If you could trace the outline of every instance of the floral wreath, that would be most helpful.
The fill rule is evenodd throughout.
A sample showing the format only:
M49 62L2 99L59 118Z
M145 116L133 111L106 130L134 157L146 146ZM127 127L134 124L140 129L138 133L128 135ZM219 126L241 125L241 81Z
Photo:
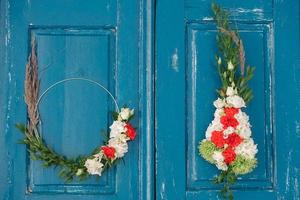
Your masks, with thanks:
M49 87L39 97L39 88L40 82L38 74L38 66L34 38L31 45L32 47L26 66L25 87L25 102L27 106L28 121L27 125L21 124L17 124L16 126L26 137L19 142L27 145L31 160L40 160L44 167L54 166L60 168L59 176L68 182L72 181L76 176L79 180L83 180L87 178L91 175L96 175L100 176L104 170L110 168L128 152L128 146L127 142L134 140L137 134L136 131L129 122L134 117L134 110L123 106L120 111L116 101L112 94L103 86L101 84L89 79L81 78L70 78L57 82ZM40 119L38 110L38 106L42 98L50 89L59 84L70 80L84 80L95 84L105 90L114 101L117 112L113 112L112 115L114 121L110 127L110 131L109 135L102 146L98 147L88 156L79 156L71 159L54 151L43 139L39 131Z
M222 83L222 87L218 90L218 99L213 103L216 108L213 121L209 125L205 134L206 138L201 141L199 145L199 153L208 162L215 165L222 172L214 179L214 183L225 185L221 192L222 197L226 199L233 199L233 194L230 188L237 180L237 176L249 173L256 167L257 163L256 155L258 151L257 146L251 137L251 127L248 115L242 111L253 97L252 91L248 85L248 81L253 77L254 67L247 66L245 71L245 55L242 41L239 36L237 31L231 30L228 21L228 13L215 4L212 4L212 8L218 28L217 42L220 51L223 55L222 57L216 56L217 68ZM240 73L237 72L240 65Z

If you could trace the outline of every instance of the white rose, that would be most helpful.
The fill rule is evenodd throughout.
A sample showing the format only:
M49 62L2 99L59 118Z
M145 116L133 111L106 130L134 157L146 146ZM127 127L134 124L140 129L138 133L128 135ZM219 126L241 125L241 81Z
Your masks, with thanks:
M110 132L110 138L116 137L117 136L122 133L126 132L125 123L120 121L114 121L112 125L110 127L111 131Z
M124 156L128 151L128 145L126 141L128 139L126 135L124 134L120 134L120 135L114 138L111 138L109 141L108 145L114 148L116 152L116 157L120 158Z
M85 165L84 165L87 169L87 171L88 173L93 175L97 175L101 176L101 174L103 170L103 166L104 166L101 162L101 160L102 156L99 160L99 157L95 157L94 159L88 159L85 161Z
M213 105L217 108L220 108L218 109L225 107L225 101L223 99L219 98L218 99L214 101Z
M218 169L225 171L226 171L228 167L227 166L225 162L224 163L224 158L221 152L217 151L213 151L215 152L213 153L212 157L215 161L215 163Z
M226 94L227 96L231 96L236 95L236 89L235 91L234 87L227 87Z
M121 112L119 114L119 118L121 118L123 120L127 120L132 116L134 115L134 109L130 110L132 109L126 108L121 108Z
M249 140L244 140L240 145L235 148L235 153L239 155L241 155L247 158L248 159L253 159L258 151L257 149L257 145L255 144L254 143L253 139L247 139Z
M232 64L231 59L227 64L228 70L233 70L234 69L234 65Z
M246 107L244 100L239 96L237 95L232 95L234 96L230 96L226 98L226 100L227 104L236 108L239 108Z

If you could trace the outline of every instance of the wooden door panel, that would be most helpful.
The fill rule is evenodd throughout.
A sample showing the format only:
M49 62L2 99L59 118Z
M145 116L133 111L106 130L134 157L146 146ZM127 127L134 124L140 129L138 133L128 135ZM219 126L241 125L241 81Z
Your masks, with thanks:
M127 1L102 0L82 1L57 0L41 1L36 0L24 1L18 1L2 0L0 6L1 12L1 39L5 42L0 44L1 50L0 64L4 66L1 70L1 85L4 89L3 96L1 121L4 125L1 129L7 137L1 140L1 165L5 166L3 173L5 178L1 180L0 197L6 199L75 199L152 199L151 185L153 180L153 172L151 152L151 128L142 128L151 113L151 106L149 98L145 98L146 88L151 87L149 75L145 73L147 67L151 72L151 63L144 60L144 52L149 52L150 43L146 43L144 39L148 37L144 32L147 23L146 18L152 18L151 13L143 14L147 4L142 0ZM138 139L129 144L129 151L122 163L105 172L99 179L93 177L83 182L66 183L58 178L57 168L43 169L40 163L29 159L24 145L18 145L17 141L23 136L13 127L16 122L26 122L26 107L23 100L25 65L30 49L30 42L33 37L36 41L41 83L41 93L56 82L66 78L77 77L92 79L102 84L110 90L117 99L120 106L126 105L135 109L136 117L133 122L138 131ZM114 105L106 93L94 85L84 81L68 81L49 90L40 103L40 111L42 122L41 129L46 142L58 152L71 157L89 153L94 148L102 144L101 129L108 130L112 121L110 112L114 110Z
M157 199L218 199L219 186L214 185L210 180L219 173L214 166L207 163L198 154L198 142L205 137L205 131L213 116L214 109L212 104L217 96L215 90L221 85L219 79L215 65L215 56L217 52L216 35L216 27L212 16L211 1L189 0L176 0L170 4L168 0L157 1L156 32L156 94L155 98L156 112L156 168L158 177L156 181ZM299 66L299 19L294 17L299 15L299 2L283 1L267 1L257 0L251 1L219 0L218 4L230 11L232 26L238 28L245 46L247 63L256 67L255 75L250 84L254 91L254 99L245 110L249 114L252 127L253 137L258 146L258 167L250 174L241 177L233 188L236 199L299 199L299 188L298 151L299 140L297 128L299 111L295 105L299 102L298 91L298 79L294 78L300 72L295 68Z
M217 52L217 48L215 44L216 32L215 27L211 23L205 24L193 23L187 25L187 61L188 65L186 73L186 81L187 89L186 93L187 123L187 171L192 172L187 174L187 187L194 190L219 188L212 184L212 178L219 172L198 155L198 144L205 135L207 126L213 118L214 108L212 103L216 98L216 94L215 90L221 85L215 66L213 55ZM264 25L256 24L250 25L238 24L239 29L245 45L247 54L247 62L252 64L256 67L255 76L251 82L251 86L254 91L254 99L245 110L249 115L252 126L253 136L260 150L257 157L260 161L258 166L253 173L242 177L239 183L242 188L253 188L268 189L273 188L273 168L274 170L273 162L274 158L273 149L273 124L274 119L273 112L273 101L271 91L273 91L272 74L273 69L272 56L272 49L268 48L272 39L270 25ZM240 188L238 184L236 188Z
M43 137L55 150L69 157L73 157L89 154L97 145L102 144L102 140L109 128L108 125L112 123L110 112L114 109L113 101L104 90L88 82L81 80L72 80L56 86L44 95L39 107L42 122L41 126ZM104 30L98 29L90 30L86 29L40 28L32 28L30 34L36 40L40 77L41 81L40 94L56 82L66 79L76 77L81 77L99 82L114 94L116 89L115 66L115 30ZM115 170L113 169L103 174L100 180L94 177L82 183L78 183L65 186L63 181L57 175L59 169L47 169L41 168L41 162L30 162L30 172L29 176L30 188L27 188L32 192L47 192L62 193L67 192L78 193L82 192L105 193L111 193L115 192Z

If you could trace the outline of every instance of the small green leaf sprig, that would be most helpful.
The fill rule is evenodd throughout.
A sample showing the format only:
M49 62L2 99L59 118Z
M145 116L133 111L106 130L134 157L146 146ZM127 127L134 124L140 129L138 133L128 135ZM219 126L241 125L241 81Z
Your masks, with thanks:
M221 80L222 86L217 92L221 98L226 98L226 93L227 87L234 87L236 90L238 95L243 98L246 104L250 102L253 97L253 92L249 87L248 83L253 76L255 68L248 65L245 68L245 55L243 43L239 36L238 32L235 30L231 30L228 19L229 13L223 9L217 4L213 3L212 8L214 14L214 18L216 22L218 30L217 38L217 42L219 50L222 55L216 57L217 69ZM238 69L240 65L240 71Z

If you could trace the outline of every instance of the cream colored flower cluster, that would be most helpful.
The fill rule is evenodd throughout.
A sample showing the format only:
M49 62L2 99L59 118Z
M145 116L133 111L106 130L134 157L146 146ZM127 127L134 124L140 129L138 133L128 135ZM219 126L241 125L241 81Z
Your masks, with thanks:
M89 174L93 175L97 175L101 176L103 170L109 165L113 163L116 159L121 158L128 152L128 141L133 140L136 136L136 132L134 128L128 122L134 114L134 110L127 108L122 108L120 114L119 112L117 118L110 127L109 139L106 145L100 147L98 152L90 157L91 158L86 159L85 164L86 169ZM80 171L77 172L80 173Z
M251 137L251 127L248 115L240 109L246 107L244 100L239 96L233 87L227 87L226 96L224 99L219 98L213 103L216 108L213 121L209 125L205 134L206 138L202 140L199 146L199 151L203 158L213 164L215 164L218 169L226 171L230 168L236 174L243 174L248 173L256 167L257 161L255 157L258 151L256 145Z

